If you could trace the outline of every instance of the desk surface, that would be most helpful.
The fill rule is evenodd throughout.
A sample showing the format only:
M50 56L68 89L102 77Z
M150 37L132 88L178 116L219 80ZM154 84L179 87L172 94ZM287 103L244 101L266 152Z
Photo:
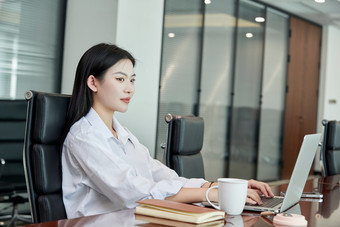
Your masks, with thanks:
M315 226L340 226L340 210L339 206L340 202L340 175L330 177L313 179L307 181L304 191L320 191L324 196L322 202L300 201L293 209L298 212L300 211L302 215L304 215L308 222L308 226L314 227ZM161 225L156 220L153 224L150 220L146 220L141 216L136 216L134 213L134 209L128 210L79 218L34 224L25 226L30 227L53 227L94 226L163 226L167 224L170 226L176 226L175 223L162 219L163 223ZM254 226L258 227L263 226L273 226L271 220L265 217L261 217L258 213L244 212L242 215L242 219L237 217L227 217L225 221L227 226L242 226L242 221L244 226ZM279 195L281 191L285 191L288 185L282 185L272 187L274 194ZM185 223L179 223L179 226L186 226ZM188 226L192 226L189 223Z

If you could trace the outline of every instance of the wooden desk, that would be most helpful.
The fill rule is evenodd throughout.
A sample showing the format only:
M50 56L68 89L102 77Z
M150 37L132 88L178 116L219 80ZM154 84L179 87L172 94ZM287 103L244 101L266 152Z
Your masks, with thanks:
M324 194L323 202L300 201L293 209L300 211L306 218L310 227L323 226L331 227L332 226L340 226L340 210L339 206L340 202L340 175L330 177L313 179L307 181L304 191L319 191ZM79 218L34 224L25 226L30 227L72 227L77 226L81 227L85 226L89 227L90 226L164 226L141 220L140 217L134 215L134 209L128 210ZM242 216L242 220L235 219L234 217L226 217L226 226L238 226L238 224L245 226L252 226L256 227L267 226L273 226L269 219L262 217L260 217L258 213L244 212ZM279 195L281 191L286 191L287 185L283 185L272 187L274 194ZM185 226L185 222L180 225L177 226ZM169 226L175 226L172 222ZM232 223L237 221L239 223Z

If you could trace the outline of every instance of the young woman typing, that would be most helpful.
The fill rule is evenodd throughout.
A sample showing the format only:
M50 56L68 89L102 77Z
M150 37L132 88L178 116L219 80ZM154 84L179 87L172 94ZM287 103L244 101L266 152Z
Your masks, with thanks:
M130 53L114 45L102 43L94 46L85 52L79 62L76 73L71 101L69 105L67 135L63 144L62 159L63 181L63 198L68 218L84 216L120 210L135 207L138 200L155 198L156 199L165 199L187 203L204 201L207 188L213 184L203 179L187 179L179 176L172 170L150 156L149 152L127 128L121 125L114 115L115 112L126 112L134 94L135 88L134 84L136 76L134 72L135 60ZM262 182L250 180L247 201L251 203L262 203L259 194L267 196L273 196L269 186ZM217 201L217 188L210 193L211 199Z

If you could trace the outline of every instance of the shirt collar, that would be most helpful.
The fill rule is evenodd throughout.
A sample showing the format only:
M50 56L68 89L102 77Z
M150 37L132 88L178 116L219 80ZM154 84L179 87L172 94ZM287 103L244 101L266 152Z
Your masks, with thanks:
M113 116L113 127L115 130L117 134L120 141L121 141L125 146L129 138L132 141L130 138L130 136L126 129L121 125L117 119Z
M104 123L96 111L91 107L90 111L89 111L85 117L89 122L90 124L100 130L105 138L112 138L114 137L110 130L108 128ZM117 119L113 116L113 127L115 130L117 134L120 141L125 145L129 139L133 144L133 141L128 131L121 125Z
M89 111L85 117L91 125L92 126L96 128L102 133L105 138L109 138L114 136L113 135L99 116L97 112L91 107L90 111Z

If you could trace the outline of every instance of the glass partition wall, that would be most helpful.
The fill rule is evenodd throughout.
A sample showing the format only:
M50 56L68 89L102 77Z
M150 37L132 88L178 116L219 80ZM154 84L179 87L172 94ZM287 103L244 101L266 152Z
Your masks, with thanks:
M161 67L160 89L157 136L156 157L161 161L164 152L160 146L166 140L167 130L167 125L164 119L167 113L171 113L176 115L191 114L198 115L197 107L199 94L200 75L202 36L203 10L204 6L201 0L171 0L165 2L164 28L163 31L163 43Z
M61 64L64 29L66 1L49 1L5 0L0 2L0 99L24 99L25 92L29 89L50 92L60 92Z
M156 158L162 160L163 152L159 145L166 141L166 134L167 126L164 120L165 113L184 114L195 114L203 117L205 122L205 132L202 153L204 161L206 178L211 181L219 177L226 177L253 178L263 180L272 180L279 179L280 161L282 146L282 118L284 109L285 83L287 62L288 36L288 15L282 13L250 0L215 0L211 1L191 0L165 0L165 9L161 74L158 128L156 150Z
M271 180L280 178L281 161L283 138L283 126L285 106L286 84L287 66L289 27L289 16L273 9L267 8L266 13L265 39L264 46L264 53L263 57L264 61L263 67L261 91L261 100L259 121L258 154L256 176L258 180Z
M218 176L226 176L227 172L229 151L228 146L229 128L229 124L231 101L231 94L233 74L234 56L235 32L236 20L235 13L237 9L236 1L231 1L217 0L211 4L207 4L205 8L205 19L204 27L201 84L200 103L199 115L203 117L205 122L204 140L202 152L205 166L205 176L209 179L214 179Z
M240 1L238 6L237 35L237 42L235 48L235 68L234 73L233 96L231 109L230 146L229 168L228 166L230 176L241 178L256 178L256 173L259 123L262 67L263 56L264 28L265 10L264 6L247 1ZM254 19L258 18L259 23Z

